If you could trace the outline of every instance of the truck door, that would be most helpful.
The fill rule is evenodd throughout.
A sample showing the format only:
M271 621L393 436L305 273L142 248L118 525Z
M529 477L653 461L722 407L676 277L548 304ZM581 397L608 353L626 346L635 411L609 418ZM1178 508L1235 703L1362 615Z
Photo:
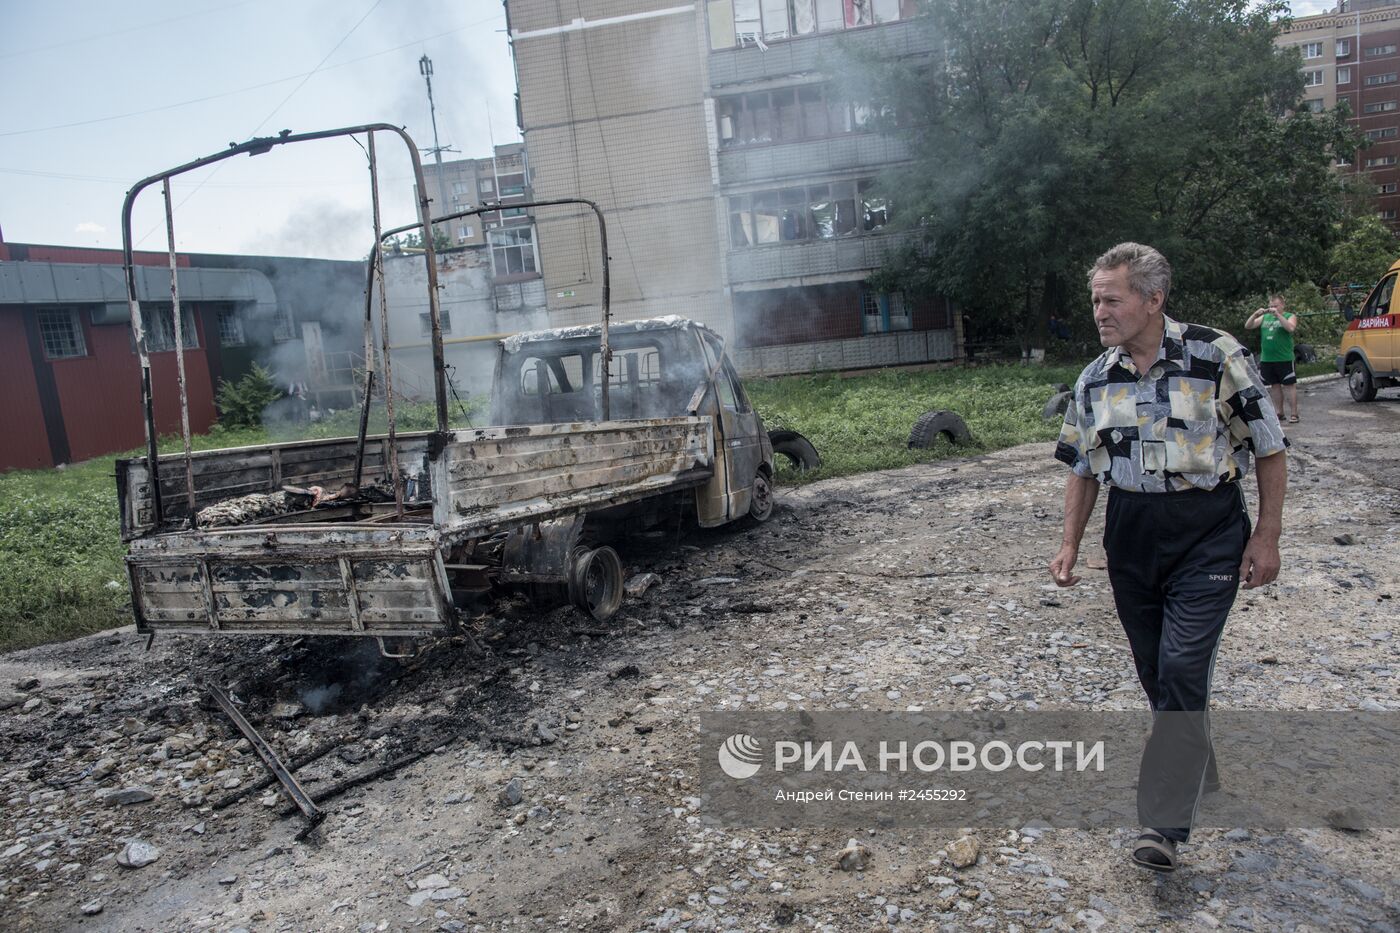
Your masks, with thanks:
M1368 357L1373 373L1379 375L1393 373L1400 362L1400 332L1394 305L1397 277L1398 273L1390 272L1377 286L1363 308L1358 326L1360 342Z

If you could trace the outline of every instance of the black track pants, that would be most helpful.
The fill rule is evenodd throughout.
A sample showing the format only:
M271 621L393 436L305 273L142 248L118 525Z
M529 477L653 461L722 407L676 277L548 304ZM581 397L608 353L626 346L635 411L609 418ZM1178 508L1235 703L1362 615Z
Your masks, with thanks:
M1251 527L1239 485L1231 483L1208 492L1136 493L1112 489L1108 500L1104 543L1116 608L1130 644L1138 676L1154 713L1199 713L1156 717L1139 772L1139 810L1143 823L1176 840L1185 841L1203 784L1217 780L1206 718L1215 653L1237 591L1239 567Z

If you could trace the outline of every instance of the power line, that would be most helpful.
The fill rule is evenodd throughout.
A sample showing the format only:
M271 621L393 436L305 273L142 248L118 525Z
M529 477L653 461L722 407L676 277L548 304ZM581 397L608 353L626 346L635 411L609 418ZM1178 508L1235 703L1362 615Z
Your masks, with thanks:
M320 71L324 72L344 67L395 52L500 19L498 14L457 28L417 39L397 46L351 59L316 70L290 75L264 82L214 94L144 109L77 121L38 127L0 132L0 137L11 137L91 125L135 117L233 96L299 79L306 79Z
M241 1L216 8L191 12L147 23L135 25L109 32L71 39L43 46L7 52L0 52L0 59L17 57L113 37L150 28L185 19L211 14L246 5L255 0L239 0Z
M337 181L322 180L310 182L254 183L209 183L205 187L228 189L296 189L320 187L340 187L363 186L363 179ZM130 177L123 178L119 177L75 174L24 169L0 168L0 174L120 185L128 186L133 182ZM393 176L382 179L387 182L406 182L412 180L411 176ZM193 182L181 182L172 180L172 187L184 187L196 184Z
M381 4L382 0L375 0L369 8L341 38L334 46L288 95L248 134L250 138L256 136L257 132L277 114L284 106L350 37L369 16ZM226 166L227 160L216 163L209 173L187 194L179 202L172 211L184 205L207 184L210 179ZM142 243L161 225L157 224L151 227L136 243Z

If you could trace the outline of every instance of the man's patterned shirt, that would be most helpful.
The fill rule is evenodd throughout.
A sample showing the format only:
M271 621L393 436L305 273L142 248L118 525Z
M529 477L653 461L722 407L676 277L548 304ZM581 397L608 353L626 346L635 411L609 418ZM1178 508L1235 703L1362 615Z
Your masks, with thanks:
M1289 446L1262 380L1242 346L1231 336L1203 326L1180 323L1164 316L1164 338L1153 366L1141 377L1128 352L1112 347L1084 369L1075 385L1054 456L1072 467L1074 474L1129 491L1158 492L1213 488L1220 483L1234 481L1248 473L1251 455L1267 458Z

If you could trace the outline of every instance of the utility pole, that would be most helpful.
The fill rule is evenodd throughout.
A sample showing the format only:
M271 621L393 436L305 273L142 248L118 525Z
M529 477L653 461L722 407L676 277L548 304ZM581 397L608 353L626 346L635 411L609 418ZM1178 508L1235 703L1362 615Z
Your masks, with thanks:
M433 74L432 60L425 54L419 60L420 73L424 76L426 82L434 144L432 148L422 151L431 153L434 157L437 175L439 200L435 213L441 215L449 212L449 202L447 197L445 176L443 170L442 151L454 152L458 150L442 146L439 141L432 90L431 78ZM424 231L425 236L433 236L433 231ZM450 241L450 230L444 231Z

